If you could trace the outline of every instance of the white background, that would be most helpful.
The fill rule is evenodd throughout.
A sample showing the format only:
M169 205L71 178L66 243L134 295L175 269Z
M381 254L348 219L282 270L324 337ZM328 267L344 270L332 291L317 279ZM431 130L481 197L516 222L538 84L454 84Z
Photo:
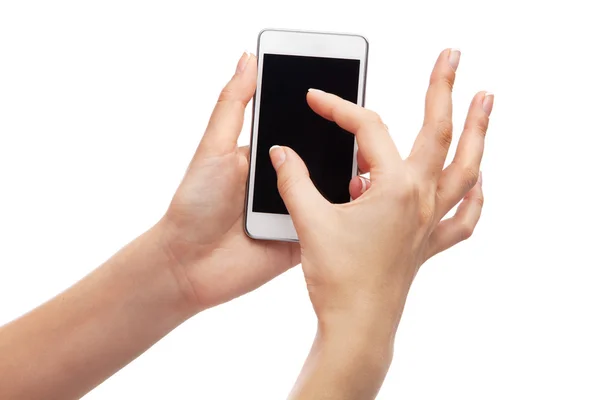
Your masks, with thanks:
M71 285L161 217L197 145L219 91L234 71L243 49L255 50L257 33L265 27L354 32L366 35L371 43L366 105L382 114L403 154L407 154L421 123L424 93L433 62L444 47L458 47L463 53L455 88L455 126L460 129L472 95L479 90L494 91L496 98L483 165L486 204L475 237L425 264L413 286L397 337L395 359L379 399L600 399L600 263L598 253L598 190L599 26L592 2L555 2L409 1L252 1L239 2L73 1L2 1L0 10L0 324L10 321ZM90 399L200 398L213 399L282 399L288 394L311 343L316 324L299 267L255 292L193 318L86 397ZM239 141L249 142L248 122Z

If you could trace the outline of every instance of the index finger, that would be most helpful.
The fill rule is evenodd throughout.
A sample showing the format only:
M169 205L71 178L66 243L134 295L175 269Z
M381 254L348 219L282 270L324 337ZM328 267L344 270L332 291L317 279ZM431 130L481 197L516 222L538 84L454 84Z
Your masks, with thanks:
M361 154L371 170L371 177L376 180L377 170L393 165L401 158L394 143L380 117L374 112L337 96L317 89L309 89L307 96L307 101L312 110L322 117L334 122L343 129L355 135Z

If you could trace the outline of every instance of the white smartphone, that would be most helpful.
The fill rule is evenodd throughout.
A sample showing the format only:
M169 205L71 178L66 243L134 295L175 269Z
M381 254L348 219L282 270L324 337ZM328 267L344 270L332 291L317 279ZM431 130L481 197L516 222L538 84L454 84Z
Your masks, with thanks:
M297 241L298 237L289 214L278 192L276 175L269 158L269 149L274 145L285 145L295 150L305 162L315 185L326 199L334 203L350 202L349 185L351 178L357 174L356 143L354 136L314 113L306 103L306 95L309 88L321 89L363 106L364 102L368 51L368 41L361 35L279 30L263 30L258 36L258 71L256 92L254 96L249 176L246 196L245 231L251 238L267 240Z

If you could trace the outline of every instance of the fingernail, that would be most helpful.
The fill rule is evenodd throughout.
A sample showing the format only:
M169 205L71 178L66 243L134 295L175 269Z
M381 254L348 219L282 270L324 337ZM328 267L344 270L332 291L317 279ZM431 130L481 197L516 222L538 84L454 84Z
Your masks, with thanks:
M458 67L460 59L461 54L460 50L456 49L451 49L449 55L449 63L453 70L456 71Z
M362 194L366 191L367 185L366 179L361 176L359 176L360 182L361 182L361 186L360 193Z
M482 171L479 172L479 173L478 183L481 187L483 183L482 172Z
M247 65L250 58L250 54L249 53L245 51L239 60L237 64L236 71L237 74L241 74L245 69Z
M278 145L275 145L270 148L269 153L273 166L276 170L282 165L286 158L286 155L284 150Z
M309 92L318 93L323 93L325 92L319 89L311 88L308 89Z
M487 92L483 100L483 104L482 106L484 111L487 115L489 117L492 111L494 102L494 94L489 92Z

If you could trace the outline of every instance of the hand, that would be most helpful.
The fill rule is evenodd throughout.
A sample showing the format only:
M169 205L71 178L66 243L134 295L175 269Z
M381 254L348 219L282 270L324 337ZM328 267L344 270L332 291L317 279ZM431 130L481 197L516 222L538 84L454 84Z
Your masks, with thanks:
M359 168L363 173L370 172L370 180L356 176L350 183L351 203L336 205L326 201L312 183L306 165L291 148L274 146L269 155L277 172L279 190L296 227L302 250L302 265L310 297L319 321L319 338L336 336L335 342L344 341L336 358L365 344L377 360L390 360L394 337L409 288L419 268L427 259L469 237L478 221L483 203L480 168L487 125L494 97L483 92L477 94L472 102L454 160L447 168L443 169L452 135L452 108L451 93L460 54L446 49L440 56L433 71L426 99L425 121L409 157L402 159L381 119L377 114L331 94L312 89L307 95L308 104L318 114L356 135L359 151ZM451 218L440 221L461 199L456 215ZM321 356L325 353L323 340L315 342ZM313 360L306 364L314 368L319 363ZM380 372L377 379L383 380Z
M198 311L227 301L256 288L298 263L300 258L298 244L268 241L258 241L249 239L243 229L244 200L249 164L248 147L237 147L237 140L243 124L244 110L256 89L257 64L255 56L244 54L239 61L235 75L222 91L200 144L163 220L157 226L164 231L165 247L176 262L173 269L182 290L186 297Z

